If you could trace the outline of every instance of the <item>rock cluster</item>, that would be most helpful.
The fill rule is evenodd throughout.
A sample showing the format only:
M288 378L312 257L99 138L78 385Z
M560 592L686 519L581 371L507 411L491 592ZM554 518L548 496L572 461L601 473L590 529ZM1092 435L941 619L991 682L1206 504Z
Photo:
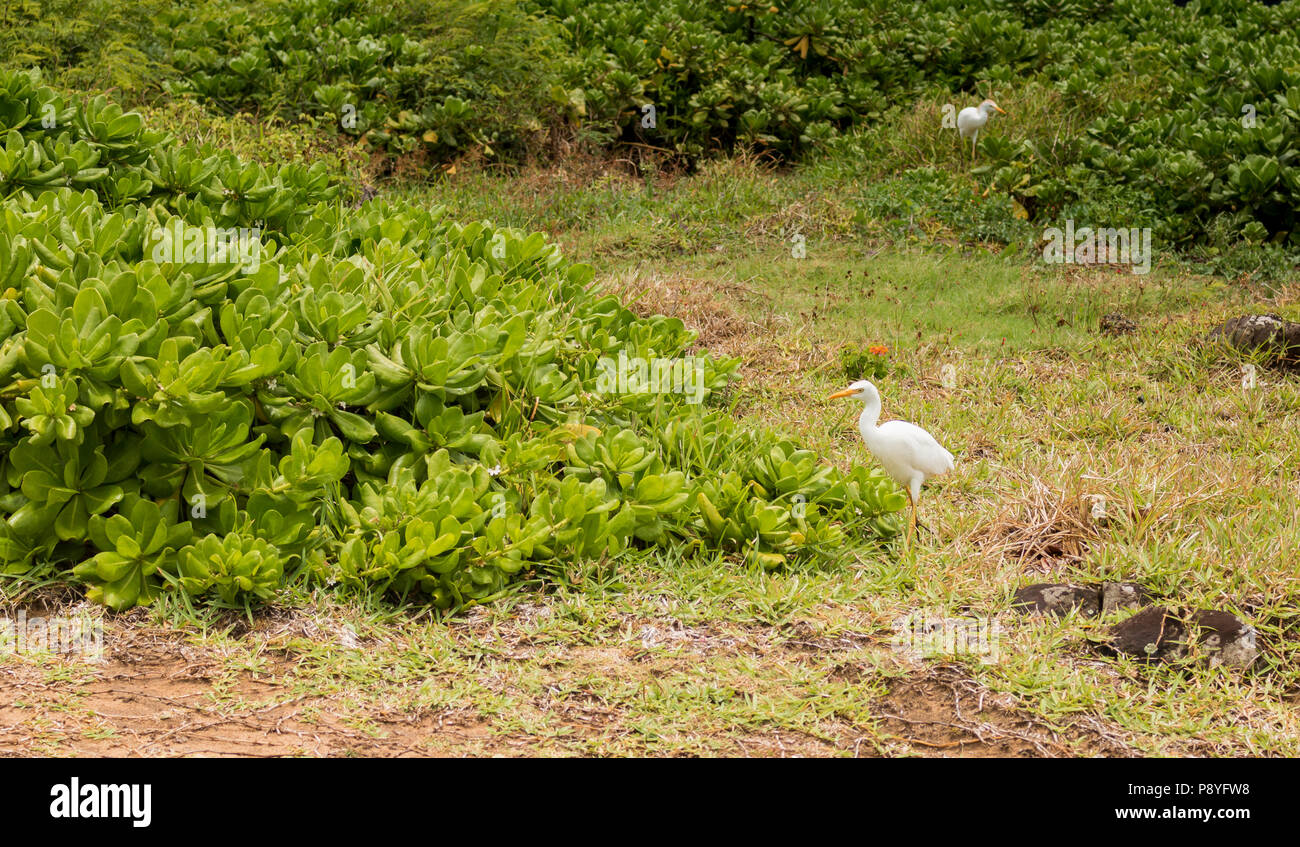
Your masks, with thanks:
M1201 656L1212 666L1221 665L1244 668L1251 666L1259 656L1256 629L1230 613L1217 610L1174 611L1163 606L1153 605L1154 595L1140 584L1122 582L1104 582L1084 585L1042 583L1025 586L1016 591L1011 608L1023 613L1062 616L1074 611L1086 617L1133 609L1140 610L1109 628L1101 646L1109 652L1126 654L1153 661L1169 661Z

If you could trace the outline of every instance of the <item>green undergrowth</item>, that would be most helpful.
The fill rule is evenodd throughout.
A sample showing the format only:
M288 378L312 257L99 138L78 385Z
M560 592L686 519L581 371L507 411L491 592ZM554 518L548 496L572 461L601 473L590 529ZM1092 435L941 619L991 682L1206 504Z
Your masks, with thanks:
M767 568L837 549L846 533L887 540L902 498L876 470L841 473L777 434L740 426L727 414L725 399L734 363L694 351L692 334L675 317L640 318L592 288L592 268L567 261L539 234L451 221L441 211L379 202L352 209L322 163L266 167L208 147L181 146L105 100L70 103L26 73L0 77L0 177L3 193L0 427L3 431L0 556L6 576L21 581L73 580L116 609L148 601L168 587L230 605L268 598L292 577L370 588L451 608L496 597L519 576L647 545L694 545L735 553Z

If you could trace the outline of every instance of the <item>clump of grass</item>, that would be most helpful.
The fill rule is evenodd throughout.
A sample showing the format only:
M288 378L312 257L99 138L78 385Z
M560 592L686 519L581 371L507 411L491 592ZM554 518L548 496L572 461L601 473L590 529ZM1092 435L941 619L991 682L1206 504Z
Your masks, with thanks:
M330 123L309 117L293 123L273 116L259 118L245 113L230 115L214 114L194 100L178 98L140 106L137 110L144 116L147 125L164 128L181 143L206 144L232 152L246 160L266 164L313 163L324 162L336 176L345 176L354 181L364 179L371 165L370 154L354 141L340 139Z
M1091 543L1097 539L1095 502L1091 508L1081 492L1064 492L1034 477L1013 497L1008 497L1000 513L974 535L972 540L990 556L1014 559L1017 569L1047 571L1057 567L1067 567L1083 560Z

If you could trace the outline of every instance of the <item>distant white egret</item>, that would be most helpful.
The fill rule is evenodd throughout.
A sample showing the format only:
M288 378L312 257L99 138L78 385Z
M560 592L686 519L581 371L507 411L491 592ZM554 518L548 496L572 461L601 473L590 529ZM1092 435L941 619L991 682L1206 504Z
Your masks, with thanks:
M859 430L868 449L877 459L888 474L906 490L911 508L909 538L916 534L917 506L922 485L927 478L951 471L954 466L954 457L923 429L908 422L896 420L878 424L881 408L881 400L878 390L870 381L862 380L854 383L846 389L830 395L830 399L850 398L865 401L865 406L859 420Z
M989 99L985 99L976 107L966 107L957 114L957 127L962 138L968 137L972 138L972 156L974 159L978 133L989 121L991 114L995 111L1001 114L1007 114L995 102Z

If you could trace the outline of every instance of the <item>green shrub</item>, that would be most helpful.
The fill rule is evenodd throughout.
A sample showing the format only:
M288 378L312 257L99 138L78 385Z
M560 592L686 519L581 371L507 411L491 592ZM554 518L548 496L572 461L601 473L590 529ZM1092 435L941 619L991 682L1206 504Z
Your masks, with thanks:
M168 35L158 38L159 60L176 70L165 86L175 94L195 95L227 109L244 109L292 118L304 113L325 118L341 131L397 154L417 152L442 160L474 150L488 156L521 156L528 142L543 133L551 122L554 56L562 47L547 24L526 14L511 0L489 0L469 5L448 0L404 0L396 3L283 0L272 3L217 3L198 8L179 8L161 16Z
M8 64L43 66L69 87L120 85L135 99L160 87L218 109L333 128L395 155L413 154L403 173L431 162L478 156L514 162L554 148L555 133L662 150L685 162L740 147L786 162L819 150L834 156L856 150L866 172L899 174L918 169L967 170L954 129L943 127L941 109L996 95L1010 112L981 137L976 177L1016 203L1011 208L1038 227L1072 218L1078 226L1153 227L1157 243L1182 250L1207 243L1206 230L1225 227L1234 241L1278 243L1290 263L1300 251L1300 47L1293 35L1300 23L1300 5L1228 0L1171 8L1165 0L979 0L773 0L769 3L630 2L626 0L489 0L485 2L282 0L268 3L56 4L53 16L29 0L17 3L0 23ZM978 214L979 219L955 228L981 239L1018 241L1017 224ZM140 190L128 180L118 192Z
M582 86L586 118L613 140L651 144L691 158L740 144L791 159L817 148L859 152L864 170L897 174L919 167L955 167L950 150L961 149L954 129L943 129L941 103L917 120L905 110L937 94L957 108L995 93L1012 114L980 138L981 165L973 170L1039 226L1073 218L1079 226L1154 227L1158 243L1181 248L1204 240L1205 229L1217 215L1234 214L1234 237L1248 241L1266 237L1300 253L1300 78L1299 7L1230 0L1175 9L1158 0L1071 2L828 0L783 0L771 4L534 0L534 5L560 21L573 51L563 61L564 86ZM1017 224L988 218L954 228L980 239L1019 241ZM653 128L644 119L647 104L655 107ZM840 137L849 128L859 132L855 142Z
M111 0L7 0L0 12L0 64L13 69L40 68L59 85L71 90L102 90L114 87L125 92L132 103L148 92L157 92L157 82L163 70L151 55L159 37L155 21L176 4L162 0L134 0L128 4Z
M676 318L638 318L614 299L591 291L592 269L569 263L540 235L447 221L440 211L399 204L344 205L323 167L289 164L269 169L205 147L180 145L99 97L76 106L25 73L0 75L0 418L0 570L11 579L74 579L115 609L148 602L169 587L229 605L270 598L289 572L424 599L443 609L487 601L525 573L651 544L699 543L733 551L765 566L830 552L848 533L891 536L903 498L882 475L859 468L847 477L773 435L744 430L708 400L728 384L737 362L692 353L693 337Z

